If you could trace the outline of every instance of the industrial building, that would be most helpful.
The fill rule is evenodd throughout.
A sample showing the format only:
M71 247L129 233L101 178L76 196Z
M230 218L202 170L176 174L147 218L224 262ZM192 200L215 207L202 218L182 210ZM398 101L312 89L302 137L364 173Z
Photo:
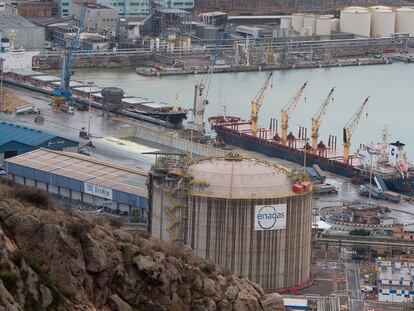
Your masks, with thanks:
M377 264L377 269L378 273L377 277L378 281L378 301L383 302L395 302L400 303L413 301L414 297L414 262L407 260L383 260L379 258Z
M118 13L115 9L101 5L95 4L87 4L87 8L85 14L84 20L86 21L83 29L87 32L94 32L105 35L110 36L115 36L118 22ZM77 4L73 4L73 9L74 19L79 22L83 5Z
M20 126L4 122L0 122L0 167L2 164L3 160L40 148L45 148L63 151L70 151L77 150L79 143L75 141L45 133L41 131Z
M13 32L15 35L14 48L22 48L28 50L43 50L45 45L45 28L37 26L23 17L14 15L6 12L0 12L0 30L3 36L9 37Z
M310 189L300 193L293 192L293 179L291 172L282 167L255 159L243 158L237 155L229 155L225 157L217 157L194 160L183 158L162 157L157 160L149 175L150 225L152 236L158 239L183 243L191 246L198 255L222 267L228 268L234 274L246 277L267 289L291 288L305 284L309 281L311 261L311 212L313 201Z
M147 189L136 186L145 182L146 174L140 171L91 158L76 153L55 151L42 148L5 160L4 165L8 178L17 183L45 190L54 195L73 201L100 207L105 207L124 212L131 213L133 209L139 209L142 216L146 218L147 200Z

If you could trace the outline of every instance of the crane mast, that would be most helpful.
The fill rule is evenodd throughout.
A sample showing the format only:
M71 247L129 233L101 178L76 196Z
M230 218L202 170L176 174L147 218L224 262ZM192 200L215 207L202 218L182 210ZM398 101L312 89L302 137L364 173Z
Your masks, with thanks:
M306 81L302 86L298 92L296 94L281 111L281 121L282 135L281 140L282 138L282 143L286 143L288 127L288 123L290 118L292 114L296 108L299 101L302 96L307 85L308 81Z
M369 98L368 96L363 103L356 112L351 119L345 126L343 129L343 137L344 153L343 157L346 164L349 160L350 153L351 139L354 132L359 122Z
M83 30L84 26L84 21L86 13L87 7L86 1L82 6L80 17L79 24L75 37L69 46L65 48L63 56L63 60L61 77L60 86L55 91L55 96L67 99L71 98L72 95L70 91L70 80L73 73L73 68L76 60L76 56L75 52L79 50L81 46L81 34Z
M214 71L215 66L218 53L220 47L223 39L226 27L226 24L223 24L218 30L215 44L209 61L207 74L203 76L199 82L195 86L195 92L193 108L193 121L195 130L203 133L204 127L204 117L205 107L208 103L207 97L212 75Z
M323 103L319 108L312 119L312 136L311 134L312 142L312 148L313 150L317 150L318 141L319 137L319 131L320 125L326 113L328 107L331 102L331 97L333 102L333 100L332 96L335 89L335 87L333 87L329 93L327 97Z
M260 108L263 103L263 101L272 79L273 73L270 73L266 79L263 85L256 96L251 103L251 125L252 135L255 136L257 135L258 121L258 116Z

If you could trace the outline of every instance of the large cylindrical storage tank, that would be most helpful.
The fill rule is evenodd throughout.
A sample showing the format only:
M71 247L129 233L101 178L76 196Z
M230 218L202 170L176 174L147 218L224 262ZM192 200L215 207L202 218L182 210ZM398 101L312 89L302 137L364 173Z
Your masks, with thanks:
M395 28L396 14L392 8L384 6L374 6L370 8L371 10L371 37L388 37L395 32Z
M330 35L331 33L331 16L327 15L321 15L316 18L316 27L315 31L316 35L325 36Z
M331 19L331 32L339 32L340 30L340 20L338 19Z
M409 36L414 36L414 8L408 7L404 7L396 9L396 23L395 32L400 33L408 33L411 35Z
M280 24L280 28L283 29L290 29L292 26L292 17L290 16L283 16L282 18L281 16Z
M298 13L292 15L292 27L294 31L299 32L303 28L304 24L304 14Z
M340 22L340 31L343 32L351 33L356 35L369 37L371 33L371 13L369 9L362 7L348 7L342 10L341 9Z
M311 15L309 14L304 16L304 28L310 28L311 30L311 34L315 34L316 24L316 17L315 15Z
M230 270L234 274L242 276L260 284L264 289L281 289L307 283L310 278L311 254L312 195L310 189L300 193L293 192L291 178L285 169L265 162L249 158L212 158L199 160L187 167L184 172L180 170L163 171L166 177L161 179L160 173L150 174L150 191L151 231L153 238L178 241L187 244L200 256Z

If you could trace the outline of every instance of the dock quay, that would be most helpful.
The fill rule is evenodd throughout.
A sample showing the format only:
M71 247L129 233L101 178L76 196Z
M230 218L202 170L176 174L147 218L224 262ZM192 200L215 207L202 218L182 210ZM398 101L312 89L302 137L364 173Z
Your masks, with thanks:
M328 62L305 62L290 64L269 64L245 66L237 66L231 65L215 66L214 73L244 72L263 71L299 69L327 68L332 67L358 66L365 65L374 65L391 64L393 59L387 58L356 58L354 59L340 59ZM175 68L171 69L166 69L162 71L146 67L136 67L136 73L145 76L168 76L177 75L200 74L208 73L208 68L206 67Z
M224 155L228 153L224 150L211 146L186 139L178 136L177 132L158 127L141 124L140 125L126 126L119 129L115 136L120 139L129 138L139 138L154 143L160 144L164 146L201 156L209 156Z

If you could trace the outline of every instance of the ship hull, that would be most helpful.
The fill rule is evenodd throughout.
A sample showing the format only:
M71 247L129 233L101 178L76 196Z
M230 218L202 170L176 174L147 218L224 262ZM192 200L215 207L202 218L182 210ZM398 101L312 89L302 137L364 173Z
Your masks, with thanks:
M154 111L155 112L139 111L134 111L137 113L150 117L162 120L170 123L176 125L181 125L186 118L187 120L187 113L186 111L180 112L162 113Z
M216 125L212 124L212 127L218 136L227 144L239 147L246 150L253 151L264 154L268 156L277 158L302 165L305 163L305 153L301 150L296 149L282 144L274 143L249 135L239 133L224 126ZM321 169L345 177L365 180L369 180L369 171L363 170L348 164L319 156L313 153L306 153L306 166L318 165ZM390 190L407 194L414 194L414 180L404 180L401 178L388 178L382 176L385 183Z

